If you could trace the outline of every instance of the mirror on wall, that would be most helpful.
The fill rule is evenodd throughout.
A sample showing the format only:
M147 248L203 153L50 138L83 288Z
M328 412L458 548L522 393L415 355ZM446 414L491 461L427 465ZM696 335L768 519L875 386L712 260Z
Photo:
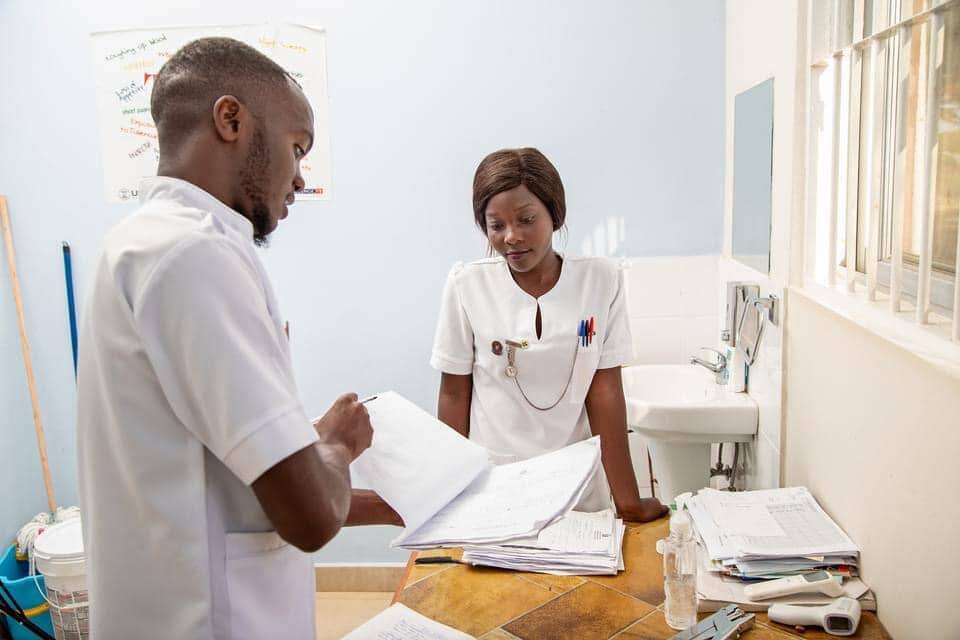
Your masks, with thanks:
M769 273L770 266L773 118L774 80L771 78L737 95L735 99L732 254L735 259L763 273Z

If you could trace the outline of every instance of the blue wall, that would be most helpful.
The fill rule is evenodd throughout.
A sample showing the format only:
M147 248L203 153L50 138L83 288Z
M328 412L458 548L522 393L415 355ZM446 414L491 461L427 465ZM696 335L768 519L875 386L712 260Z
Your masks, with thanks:
M537 145L562 172L568 196L567 250L641 256L711 254L721 249L724 134L724 3L712 0L559 2L276 1L268 4L223 2L85 3L0 1L0 192L9 197L35 368L59 502L76 504L73 378L60 252L61 240L72 244L80 306L101 236L134 207L106 203L98 141L89 32L116 28L286 20L327 27L333 200L297 203L263 255L290 326L300 392L310 415L321 413L336 395L350 389L362 394L393 388L425 407L434 408L438 378L427 365L442 281L453 261L481 257L486 244L472 225L470 188L474 167L487 152L506 146ZM9 283L5 268L0 283L1 461L0 538L12 535L21 523L45 507ZM405 557L383 548L392 531L370 529L345 532L318 556L323 561L387 561Z

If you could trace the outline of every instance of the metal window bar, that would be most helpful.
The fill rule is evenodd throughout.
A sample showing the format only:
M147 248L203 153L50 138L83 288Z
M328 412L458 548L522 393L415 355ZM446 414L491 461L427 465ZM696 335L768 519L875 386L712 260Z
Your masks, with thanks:
M867 254L865 263L867 296L870 301L876 300L877 282L878 243L880 239L880 225L879 194L876 189L874 171L876 151L876 120L878 87L880 83L880 75L877 68L880 62L881 41L873 40L868 50L868 57L870 74L867 79L866 139L865 144L866 165L867 169L863 181L865 191L864 204L866 219L865 227L869 233L866 245Z
M832 106L833 114L832 147L830 173L829 225L827 259L827 268L828 285L832 287L836 284L836 275L838 246L837 229L839 214L838 210L839 206L840 160L841 149L840 138L841 114L841 91L843 60L843 54L839 53L833 56L833 87Z
M956 5L960 4L960 0L945 0L938 5L931 7L912 16L899 21L842 47L833 46L832 56L854 50L866 48L874 40L883 40L891 36L899 29L924 23L933 16L940 15L942 20L942 14ZM839 33L839 27L836 23L841 19L839 2L835 4L836 9L835 14L835 32ZM812 66L822 66L825 61L813 61ZM838 34L834 40L835 44L840 41Z
M933 183L932 176L935 161L934 154L936 146L938 108L937 101L937 89L938 71L937 67L939 35L943 21L942 14L934 13L927 24L927 36L928 40L925 118L923 130L923 152L920 159L921 168L917 212L920 218L920 246L916 308L916 323L925 324L929 323L930 301L930 280L932 272L933 232L933 209L930 191Z
M890 216L889 238L891 259L889 281L890 309L899 312L904 292L903 277L904 250L903 246L904 206L898 212L893 205L896 193L892 182L897 145L904 132L899 131L900 108L899 83L910 61L901 48L907 43L910 27L926 23L927 32L926 63L923 75L926 96L924 114L917 114L917 141L921 146L913 176L904 175L903 180L912 180L915 187L914 214L920 222L921 247L916 302L916 322L929 323L933 241L933 208L931 200L937 134L939 59L944 12L960 4L960 0L947 0L903 20L900 0L891 0L886 20L875 20L874 24L885 22L885 27L846 45L839 46L843 25L842 0L833 2L833 51L830 56L834 77L832 113L834 123L830 172L829 222L832 233L827 234L828 285L835 286L839 235L839 180L847 179L845 219L845 283L848 291L855 291L858 278L856 266L857 193L859 162L854 162L854 150L859 148L859 109L849 107L848 140L841 139L843 60L849 53L849 106L861 102L858 71L866 48L871 65L867 88L867 130L868 166L872 166L876 142L874 128L876 116L878 43L886 40L887 68L893 70L894 81L888 85L891 95L885 102L884 120L889 130L882 135L881 154L892 159L882 162L882 178L879 193L869 180L864 181L869 234L866 287L870 299L876 299L882 211ZM958 267L954 275L952 334L954 340L960 340L960 271ZM846 149L848 161L845 174L841 175L840 156ZM960 240L958 236L957 268L960 264ZM828 66L818 61L811 64L811 68ZM861 12L864 4L857 3Z
M853 108L861 104L862 55L864 50L855 47L851 52L849 69L847 102L848 106L846 183L845 222L845 252L846 290L851 293L856 292L857 270L857 240L860 173L859 169L860 145L860 108Z
M890 308L893 313L900 313L903 290L903 223L904 211L902 186L897 190L891 179L891 249L889 297ZM900 113L901 97L899 91L900 79L906 77L909 66L909 56L904 54L903 47L908 45L909 26L901 25L895 42L896 58L899 64L894 67L894 97L891 101L895 113L891 120L893 132L890 149L895 163L901 162L897 155L901 136L906 136L905 126L903 131L900 130ZM909 117L908 112L903 115Z

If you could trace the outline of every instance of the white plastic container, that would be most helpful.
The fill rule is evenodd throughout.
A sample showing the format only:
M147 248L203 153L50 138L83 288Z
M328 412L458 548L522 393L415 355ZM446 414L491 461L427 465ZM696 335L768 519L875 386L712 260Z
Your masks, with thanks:
M34 556L38 570L44 577L50 614L57 640L89 640L89 603L86 582L86 571L81 520L77 518L53 525L42 532L37 538L34 545Z
M696 563L696 544L693 538L692 520L682 507L673 513L670 519L670 534L663 542L664 584L665 597L664 612L668 626L677 630L684 630L696 624L697 620L698 599L696 587L697 570Z

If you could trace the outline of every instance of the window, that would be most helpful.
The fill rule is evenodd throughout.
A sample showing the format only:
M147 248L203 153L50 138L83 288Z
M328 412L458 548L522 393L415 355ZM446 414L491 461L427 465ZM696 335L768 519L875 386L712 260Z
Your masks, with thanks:
M813 0L809 17L810 97L807 200L813 232L808 238L806 273L817 281L875 301L887 300L893 313L912 313L918 323L952 323L954 339L960 341L960 305L957 300L958 224L960 217L960 0Z

